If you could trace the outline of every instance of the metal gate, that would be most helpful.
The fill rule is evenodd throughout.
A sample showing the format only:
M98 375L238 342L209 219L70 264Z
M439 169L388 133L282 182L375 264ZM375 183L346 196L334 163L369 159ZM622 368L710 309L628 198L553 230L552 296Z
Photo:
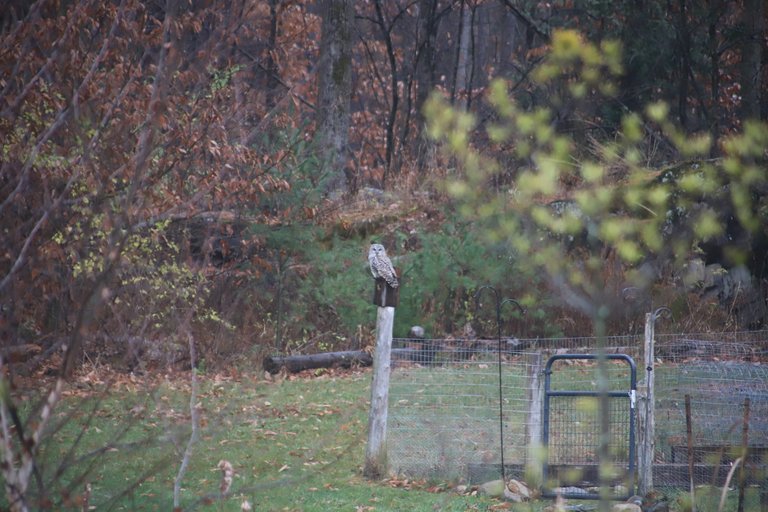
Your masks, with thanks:
M543 495L549 497L559 494L565 498L600 499L600 474L603 474L610 493L603 498L623 500L634 494L635 472L635 436L636 367L632 357L622 354L609 354L604 356L605 360L601 370L597 354L561 354L550 357L545 368L545 388L543 422L543 444L546 449L546 458L543 468ZM598 452L602 430L607 432L608 460L600 461ZM597 383L600 378L607 380L608 391L604 395L599 392ZM606 416L601 415L600 403L603 398L607 405Z

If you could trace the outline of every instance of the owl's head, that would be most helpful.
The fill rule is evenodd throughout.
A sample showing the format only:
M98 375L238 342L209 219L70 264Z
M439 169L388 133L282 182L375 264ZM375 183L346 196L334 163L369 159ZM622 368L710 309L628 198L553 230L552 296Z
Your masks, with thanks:
M385 247L381 244L376 243L372 243L369 249L369 257L372 256L376 255L377 256L386 255Z

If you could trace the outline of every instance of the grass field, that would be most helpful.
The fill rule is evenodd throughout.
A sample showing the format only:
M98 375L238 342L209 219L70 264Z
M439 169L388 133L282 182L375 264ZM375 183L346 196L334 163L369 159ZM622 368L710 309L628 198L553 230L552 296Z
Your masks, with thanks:
M438 482L390 480L371 483L362 477L369 394L370 372L345 372L342 376L329 372L313 376L273 382L247 376L230 377L201 375L198 407L201 428L180 493L182 510L240 510L245 499L259 511L468 510L489 510L500 502L449 491ZM100 393L102 381L92 375L87 379L83 377L66 391L67 396L55 414L55 423L42 448L40 472L56 509L81 509L81 496L87 484L91 488L89 503L92 510L172 511L174 482L190 432L189 376L174 376L150 386L136 378L125 378L107 394ZM218 466L221 460L230 461L235 471L231 489L223 499L219 491L222 474ZM25 403L33 402L33 392L17 396ZM6 507L0 498L0 511Z
M539 511L549 503L541 501L519 506L454 490L456 481L391 479L371 482L362 477L370 382L370 371L322 372L276 381L234 372L227 375L199 375L200 388L196 403L200 418L199 437L192 447L190 464L181 486L181 510L239 511L244 500L258 511L371 511L494 510L505 509ZM82 493L89 486L91 510L172 511L174 481L191 433L189 374L179 374L149 382L134 376L121 376L117 382L106 385L106 376L95 372L81 376L67 386L63 403L55 410L55 420L42 446L39 468L40 481L52 500L51 510L82 510ZM222 497L220 461L229 461L235 472L230 490ZM34 403L35 393L29 385L14 395L22 404ZM474 376L463 384L483 383L487 376ZM463 397L477 406L480 397ZM443 398L431 396L428 401L436 404ZM717 510L704 503L701 510ZM436 380L431 391L441 391ZM446 397L458 390L444 389ZM0 497L0 510L7 508Z

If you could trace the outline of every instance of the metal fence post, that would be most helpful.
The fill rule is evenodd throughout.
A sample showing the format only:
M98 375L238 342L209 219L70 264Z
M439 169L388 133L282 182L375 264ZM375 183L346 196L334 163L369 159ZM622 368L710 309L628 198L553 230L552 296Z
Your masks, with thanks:
M493 287L489 285L484 285L478 289L475 295L475 314L481 306L480 298L483 291L489 289L493 294L495 305L495 317L497 341L498 370L499 426L500 456L500 472L501 480L506 482L505 452L504 437L504 423L502 361L501 312L504 305L509 304L513 305L518 309L521 314L525 315L525 309L520 303L513 299L502 299L498 291Z

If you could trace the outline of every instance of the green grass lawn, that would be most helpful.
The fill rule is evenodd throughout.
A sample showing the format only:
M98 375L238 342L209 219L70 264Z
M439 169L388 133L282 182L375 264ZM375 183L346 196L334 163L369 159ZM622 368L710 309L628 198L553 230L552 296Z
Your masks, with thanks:
M437 482L369 481L362 477L368 408L370 375L369 371L331 374L273 382L251 377L226 378L202 375L197 405L201 427L182 486L181 503L183 510L241 510L241 503L247 499L255 510L273 511L400 510L487 510L500 502L476 496L465 496L446 489ZM64 401L55 411L55 421L42 446L40 473L54 503L52 509L80 509L79 499L87 483L91 490L89 505L95 510L172 510L174 481L191 431L188 376L176 376L149 386L137 381L125 381L106 396L79 383L70 388ZM222 474L217 464L224 459L232 464L235 474L230 492L222 500L219 493ZM31 395L21 403L31 403Z
M515 506L492 499L457 493L445 480L419 481L390 480L371 482L362 477L371 375L368 371L326 372L274 382L247 375L200 375L200 390L196 405L200 415L200 430L181 489L181 510L239 511L245 499L258 511L366 511L496 510L511 506L513 510L538 511L549 503L541 501ZM41 484L53 502L50 510L82 510L80 498L87 485L90 489L91 510L172 510L174 481L191 433L189 374L179 374L149 383L137 378L122 376L118 385L105 386L101 377L83 376L68 385L63 402L55 409L54 421L43 443L38 468ZM230 462L236 472L229 492L223 498L219 491L222 473L218 466L221 460ZM34 402L35 394L29 387L15 394L23 408ZM440 385L425 376L420 383L440 392ZM417 387L413 392L426 405L439 397L424 398ZM439 382L447 386L446 375L440 374ZM7 508L0 495L0 510ZM485 375L468 378L472 383ZM448 388L445 397L456 391ZM43 508L39 502L32 509Z

